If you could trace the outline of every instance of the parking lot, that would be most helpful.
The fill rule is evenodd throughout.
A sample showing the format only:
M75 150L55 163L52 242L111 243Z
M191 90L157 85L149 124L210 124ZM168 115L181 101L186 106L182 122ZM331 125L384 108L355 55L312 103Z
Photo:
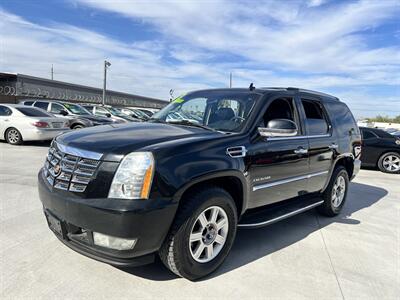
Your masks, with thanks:
M32 143L22 146L11 146L2 142L0 146L0 206L1 298L79 298L83 297L98 298L126 298L137 299L153 297L178 299L185 298L268 298L297 299L302 298L327 299L398 299L400 292L400 179L399 175L389 175L373 170L362 170L351 186L347 201L342 214L334 218L321 217L313 210L267 227L253 230L239 230L232 252L219 270L210 276L198 282L192 282L173 276L160 262L147 266L122 270L90 259L76 253L60 243L47 227L38 196L36 184L37 173L43 163L48 147L47 143Z

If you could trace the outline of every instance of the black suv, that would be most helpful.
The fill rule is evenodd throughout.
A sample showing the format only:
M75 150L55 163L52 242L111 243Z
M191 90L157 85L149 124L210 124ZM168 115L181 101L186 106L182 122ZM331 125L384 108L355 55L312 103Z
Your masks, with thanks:
M400 138L390 134L384 130L373 128L360 127L363 139L362 148L363 150L361 159L363 167L378 167L383 172L387 173L400 174Z
M194 91L176 99L147 122L108 126L63 134L52 142L45 165L38 174L40 197L49 226L63 243L80 253L95 259L118 266L133 266L152 262L156 252L168 268L177 275L193 280L204 276L215 270L227 256L235 238L237 227L252 228L267 225L315 207L325 216L335 216L340 212L345 202L350 180L356 175L360 167L361 136L350 109L336 98L322 93L294 88L271 88L225 89Z
M114 123L111 119L103 117L96 116L92 114L80 105L72 103L56 101L52 100L36 100L32 99L28 100L23 100L18 102L25 105L37 107L45 110L57 116L68 118L70 121L70 129L80 129L82 128L100 125L106 125Z

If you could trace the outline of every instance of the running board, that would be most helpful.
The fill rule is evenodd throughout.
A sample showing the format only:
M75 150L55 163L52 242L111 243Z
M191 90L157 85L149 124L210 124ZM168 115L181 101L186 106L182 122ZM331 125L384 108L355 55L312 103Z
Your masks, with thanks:
M280 204L268 206L262 209L254 210L254 212L251 212L244 215L238 225L239 228L256 228L266 226L295 215L304 212L320 205L324 202L321 198L313 198L311 199L291 200L285 201Z

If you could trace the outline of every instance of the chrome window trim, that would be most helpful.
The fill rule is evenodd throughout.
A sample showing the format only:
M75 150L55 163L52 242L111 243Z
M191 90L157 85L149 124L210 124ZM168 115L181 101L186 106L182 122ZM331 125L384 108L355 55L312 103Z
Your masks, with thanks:
M268 141L273 140L284 140L301 139L314 138L331 137L331 134L324 134L322 135L310 135L304 136L282 137L271 137L267 138Z
M77 156L83 158L98 160L103 156L103 154L91 151L79 149L74 147L63 145L57 142L54 142L54 146L58 148L61 152L75 156Z
M253 192L254 192L258 190L273 187L279 185L286 184L291 182L298 181L311 178L314 177L324 175L329 173L329 171L322 171L320 172L312 173L295 177L285 179L276 181L269 183L262 184L254 186L253 187Z

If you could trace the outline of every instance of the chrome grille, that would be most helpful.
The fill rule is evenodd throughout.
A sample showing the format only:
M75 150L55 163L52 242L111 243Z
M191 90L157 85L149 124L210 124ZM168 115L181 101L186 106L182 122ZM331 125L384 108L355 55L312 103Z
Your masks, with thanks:
M93 179L100 162L99 160L90 159L76 156L64 153L52 146L51 145L45 162L44 175L50 185L57 189L74 192L84 192L89 182Z

